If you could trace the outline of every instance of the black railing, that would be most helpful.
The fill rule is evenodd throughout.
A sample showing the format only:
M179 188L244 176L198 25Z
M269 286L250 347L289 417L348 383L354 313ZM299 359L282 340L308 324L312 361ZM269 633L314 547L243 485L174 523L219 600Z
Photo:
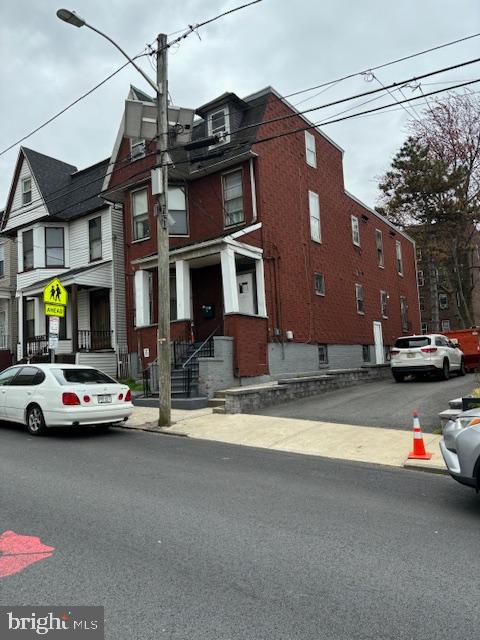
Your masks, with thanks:
M112 348L112 331L102 331L80 330L78 332L78 351L89 351L106 350Z
M47 355L49 351L48 348L48 339L46 335L42 335L40 336L36 336L26 339L25 344L25 353L26 357L31 358L35 356Z

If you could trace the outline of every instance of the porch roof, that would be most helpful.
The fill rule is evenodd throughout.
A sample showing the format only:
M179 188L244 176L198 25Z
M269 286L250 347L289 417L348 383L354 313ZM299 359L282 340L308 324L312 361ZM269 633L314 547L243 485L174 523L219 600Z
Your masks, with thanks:
M105 260L94 264L69 270L63 273L58 276L63 286L70 286L74 284L89 286L100 286L108 288L112 286L111 260ZM21 291L22 295L29 294L35 294L43 291L43 289L53 278L49 277L33 284Z

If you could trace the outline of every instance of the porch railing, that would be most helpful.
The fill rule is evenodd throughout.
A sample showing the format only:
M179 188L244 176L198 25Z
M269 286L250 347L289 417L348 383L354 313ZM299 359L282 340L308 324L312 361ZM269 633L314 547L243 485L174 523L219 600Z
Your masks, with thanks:
M46 335L39 335L41 336L36 336L26 339L25 346L25 355L29 358L36 356L45 355L49 354L48 345L48 339Z
M87 351L106 350L112 348L112 337L113 331L104 331L78 330L78 351Z

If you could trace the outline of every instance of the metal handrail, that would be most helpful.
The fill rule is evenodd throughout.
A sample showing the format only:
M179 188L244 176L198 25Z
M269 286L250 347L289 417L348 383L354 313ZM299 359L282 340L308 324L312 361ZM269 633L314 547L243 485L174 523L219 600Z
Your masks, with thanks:
M218 330L221 327L217 326L198 348L192 353L182 366L183 370L186 366L196 355L205 345L213 336Z

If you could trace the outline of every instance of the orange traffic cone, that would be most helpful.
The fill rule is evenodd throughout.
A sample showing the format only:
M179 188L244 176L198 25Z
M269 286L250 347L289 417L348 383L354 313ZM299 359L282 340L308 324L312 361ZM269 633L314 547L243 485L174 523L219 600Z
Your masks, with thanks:
M422 432L420 426L418 415L416 409L413 413L413 451L409 452L408 459L422 459L427 460L431 459L432 455L431 453L426 452Z

